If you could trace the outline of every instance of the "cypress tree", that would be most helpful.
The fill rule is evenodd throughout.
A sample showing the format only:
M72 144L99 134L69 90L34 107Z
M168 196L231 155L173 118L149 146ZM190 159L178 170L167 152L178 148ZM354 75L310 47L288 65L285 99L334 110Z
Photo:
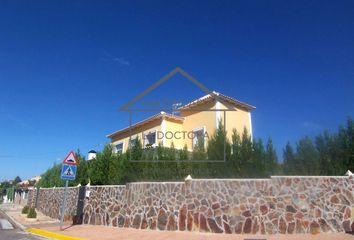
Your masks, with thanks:
M272 140L270 137L267 142L266 150L265 155L265 171L268 177L269 176L273 175L276 173L277 167L277 161L278 161L276 152L273 145Z

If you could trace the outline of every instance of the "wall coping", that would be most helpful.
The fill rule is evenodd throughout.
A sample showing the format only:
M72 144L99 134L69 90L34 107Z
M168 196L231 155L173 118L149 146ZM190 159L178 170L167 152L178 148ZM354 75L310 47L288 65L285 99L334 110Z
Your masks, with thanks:
M269 181L273 179L286 178L295 179L293 178L308 179L316 179L321 178L325 179L329 178L333 178L348 179L352 177L350 176L270 176L270 178L222 178L200 179L194 179L188 180L192 182L209 181L261 181ZM184 181L173 181L169 182L169 181L164 182L152 181L144 181L142 182L134 182L128 183L124 185L94 185L86 186L87 188L94 187L127 187L128 185L149 184L182 184L186 182ZM64 187L51 187L49 188L41 188L39 189L47 190L60 189L64 189ZM73 187L68 187L68 189L72 189L79 188L79 186L71 186ZM37 188L33 188L32 190L37 190Z
M84 186L89 188L92 187L126 187L126 185L92 185L88 186Z
M300 178L304 179L309 178L348 178L351 176L271 176L271 178Z
M135 182L127 183L127 185L132 185L132 184L136 185L137 184L172 184L170 183L177 184L181 184L185 183L184 181L178 182L174 182L170 181L172 182Z
M54 187L44 188L40 187L39 189L44 189L42 190L50 189L48 190L59 189L63 189L66 187ZM68 189L80 188L77 186L73 186L75 187L68 187ZM37 190L37 188L32 189L35 190Z
M219 178L215 178L213 179L192 179L189 181L259 181L272 180L269 178L231 178L225 179Z

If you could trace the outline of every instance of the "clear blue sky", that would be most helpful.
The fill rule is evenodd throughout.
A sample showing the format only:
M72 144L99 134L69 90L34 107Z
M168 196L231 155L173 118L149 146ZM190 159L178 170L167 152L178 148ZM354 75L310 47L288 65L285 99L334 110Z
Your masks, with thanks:
M99 150L108 140L105 135L126 126L128 122L128 115L115 111L124 103L175 67L180 66L209 88L257 106L253 114L254 136L266 139L271 135L279 153L289 139L293 144L303 135L314 136L326 129L334 131L339 124L344 124L348 116L354 117L354 1L139 1L0 1L0 180L13 178L17 175L24 179L42 173L55 162L60 162L69 150L79 148L84 153L93 148ZM176 77L173 83L158 94L161 99L168 99L181 88L190 88L182 99L193 99L203 95L197 88L181 82L182 78Z

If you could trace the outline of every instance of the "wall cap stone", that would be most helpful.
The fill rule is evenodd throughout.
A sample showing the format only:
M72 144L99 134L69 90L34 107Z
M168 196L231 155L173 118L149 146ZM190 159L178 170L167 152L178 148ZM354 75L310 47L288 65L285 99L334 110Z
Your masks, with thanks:
M301 178L305 179L310 178L349 178L349 176L271 176L271 178Z
M89 185L91 186L86 186L87 188L96 187L126 187L126 185Z
M127 183L127 185L143 184L182 184L185 182L130 182L132 183Z

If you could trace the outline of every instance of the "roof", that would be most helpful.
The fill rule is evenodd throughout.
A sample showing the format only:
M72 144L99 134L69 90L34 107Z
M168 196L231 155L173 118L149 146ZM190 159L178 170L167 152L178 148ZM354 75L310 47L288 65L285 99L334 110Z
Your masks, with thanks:
M165 112L161 112L157 114L150 117L139 122L123 129L117 131L106 136L106 137L111 138L115 135L121 134L137 128L158 119L163 119L161 118L168 119L183 122L184 118L179 116L173 115Z
M249 111L253 110L257 107L251 105L244 102L242 102L231 97L225 95L218 92L213 91L211 94L208 94L200 98L188 103L183 106L182 106L177 110L186 110L201 104L209 101L213 99L216 99L224 101L230 103L234 105L245 109Z
M30 179L32 181L39 181L41 178L41 176L36 176Z

